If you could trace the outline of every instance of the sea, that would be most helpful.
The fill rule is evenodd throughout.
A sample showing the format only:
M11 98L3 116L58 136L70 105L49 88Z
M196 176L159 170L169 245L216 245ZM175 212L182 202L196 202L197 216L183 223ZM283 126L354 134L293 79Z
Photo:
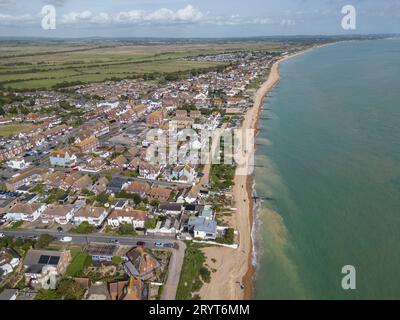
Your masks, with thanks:
M262 202L255 214L255 262L254 293L255 299L400 299L400 39L349 41L318 48L283 62L280 67L281 80L266 99L261 113L260 130L257 140L255 179L255 189Z

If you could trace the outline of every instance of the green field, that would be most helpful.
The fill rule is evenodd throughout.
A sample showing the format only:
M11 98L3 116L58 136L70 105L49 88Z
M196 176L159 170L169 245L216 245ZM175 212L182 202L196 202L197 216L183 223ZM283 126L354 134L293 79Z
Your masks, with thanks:
M63 82L75 82L79 81L84 83L97 82L113 79L133 78L149 74L164 74L205 69L221 65L221 63L189 61L182 60L183 58L241 50L267 50L272 51L281 49L282 45L278 43L258 42L208 43L182 44L135 44L115 41L107 42L98 41L87 44L80 42L60 42L38 43L29 42L25 43L5 42L0 48L0 86L18 89L48 89Z
M24 130L29 130L27 131L34 129L35 127L34 125L20 124L8 124L6 125L0 125L0 137L4 137L11 136L23 131Z

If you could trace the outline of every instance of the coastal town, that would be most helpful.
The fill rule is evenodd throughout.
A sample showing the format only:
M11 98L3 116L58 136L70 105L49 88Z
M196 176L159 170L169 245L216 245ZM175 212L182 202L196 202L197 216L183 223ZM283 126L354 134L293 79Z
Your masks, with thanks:
M162 81L130 79L61 86L52 90L2 90L0 129L1 192L0 197L0 299L23 300L73 299L100 300L215 299L224 289L226 298L240 299L251 294L251 277L249 270L253 192L251 188L251 176L235 174L236 163L198 163L193 158L193 152L199 153L206 142L202 140L192 141L186 137L185 131L204 132L218 142L220 131L236 129L257 129L257 119L264 97L278 80L278 61L309 48L309 44L283 47L281 51L243 50L210 55L190 56L182 60L220 64L214 69L167 77ZM156 142L149 139L151 132L165 133L168 139L176 138L177 154L176 161L155 162L149 155ZM232 278L217 290L212 284L228 272L232 274ZM208 148L213 155L221 155L220 145L212 143ZM236 257L231 263L226 262L227 256Z

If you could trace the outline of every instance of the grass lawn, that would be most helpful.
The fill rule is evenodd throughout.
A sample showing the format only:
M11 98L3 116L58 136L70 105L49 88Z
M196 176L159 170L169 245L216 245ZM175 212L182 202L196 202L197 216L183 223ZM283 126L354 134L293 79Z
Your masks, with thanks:
M66 276L74 277L90 265L92 260L90 255L87 253L78 249L74 249L76 250L71 250L72 256L71 262L67 269L66 274Z
M0 125L0 136L4 137L11 136L12 136L21 132L24 130L31 130L35 128L35 126L34 125L20 124L7 124L5 125Z
M202 276L205 274L209 274L208 269L203 265L205 261L205 257L204 253L199 249L205 246L203 245L188 242L183 264L179 283L177 291L176 300L189 300L194 298L192 294L195 292L199 291L203 284L203 281L209 281L208 277Z

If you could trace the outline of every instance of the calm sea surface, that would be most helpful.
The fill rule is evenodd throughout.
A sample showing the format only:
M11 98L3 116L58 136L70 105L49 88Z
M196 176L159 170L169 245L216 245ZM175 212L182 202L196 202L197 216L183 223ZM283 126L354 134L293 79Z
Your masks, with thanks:
M257 299L331 299L400 298L400 40L378 40L380 41L348 42L317 49L284 62L280 67L282 79L265 103L256 156L257 163L266 167L256 169L256 189L259 196L274 198L263 203L258 213L256 249L257 269L255 281L255 295ZM356 290L343 290L341 286L342 268L346 265L353 265L356 270Z

